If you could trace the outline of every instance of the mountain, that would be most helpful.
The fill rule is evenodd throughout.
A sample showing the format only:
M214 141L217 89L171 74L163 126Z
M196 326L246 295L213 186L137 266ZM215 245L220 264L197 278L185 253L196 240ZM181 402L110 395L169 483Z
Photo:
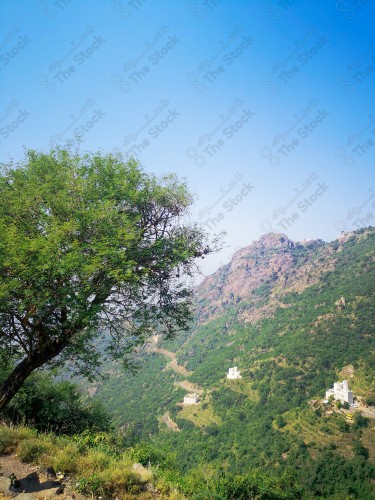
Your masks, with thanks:
M170 341L162 341L156 334L137 353L138 372L124 375L118 367L110 366L111 377L91 388L91 394L105 402L116 423L131 443L140 439L151 440L158 446L173 454L180 469L184 471L205 467L213 467L230 473L243 474L254 470L278 477L289 472L297 482L303 497L318 496L325 498L375 498L373 488L375 477L375 387L374 383L375 363L375 229L371 227L342 235L331 243L315 240L295 243L284 234L270 233L235 253L231 261L200 283L195 293L196 317L190 330ZM324 404L325 392L335 382L347 379L356 399L357 408L345 409L333 403ZM198 404L182 405L186 392L195 392L201 397ZM225 373L236 365L242 374L242 379L228 380Z

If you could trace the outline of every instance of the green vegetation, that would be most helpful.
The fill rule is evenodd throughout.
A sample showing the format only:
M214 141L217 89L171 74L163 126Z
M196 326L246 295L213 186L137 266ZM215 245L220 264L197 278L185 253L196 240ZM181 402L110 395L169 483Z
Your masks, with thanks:
M211 252L203 231L197 226L185 222L192 199L185 185L171 175L158 179L145 173L135 160L124 161L121 155L82 154L58 148L47 154L29 150L24 161L0 166L0 359L5 360L12 369L0 387L0 409L5 407L34 370L52 362L60 364L67 360L86 375L95 374L103 358L121 360L126 364L130 352L156 328L161 335L172 336L176 330L186 329L191 318L190 301L191 289L181 280L195 271L195 259Z
M348 378L355 395L369 404L369 413L375 397L375 296L375 230L369 229L358 233L340 245L319 243L259 250L258 265L271 270L271 278L255 288L255 293L240 300L230 297L215 306L214 314L203 309L190 329L173 339L148 342L135 353L134 372L124 374L119 363L103 363L108 378L88 388L95 397L85 401L69 382L50 383L46 375L33 376L3 413L10 421L31 423L35 429L0 427L0 454L15 451L22 460L54 467L74 476L80 491L95 498L129 498L129 494L140 498L191 499L328 499L373 500L375 479L375 445L374 420L344 404L322 403L325 391L334 381ZM294 266L289 272L290 289L266 260L277 256L288 251ZM201 403L183 407L183 396L194 387L201 393ZM225 375L229 366L239 366L243 379L229 381ZM100 402L111 415L115 432L111 430ZM324 266L325 270L311 278L314 267ZM225 266L221 281L227 280L230 266ZM77 415L76 428L70 424L72 413ZM247 322L242 320L244 311L254 319ZM293 281L294 274L300 276L300 282Z
M371 401L374 395L375 309L374 293L375 273L375 230L360 232L339 247L321 242L289 249L295 258L295 269L302 273L305 266L321 258L328 270L317 281L299 292L283 293L277 280L260 286L257 293L265 304L274 298L274 286L281 304L269 317L247 324L239 321L239 310L253 311L257 304L239 302L223 306L222 312L203 324L198 321L189 333L161 345L176 353L179 365L185 365L192 375L184 378L204 389L202 403L187 411L176 404L185 395L174 384L182 377L169 370L163 371L167 361L159 354L141 353L142 370L125 380L119 376L114 391L114 382L105 382L98 387L97 398L104 401L129 440L134 442L150 433L148 440L174 453L178 469L185 476L198 468L212 467L216 471L222 470L225 478L256 470L278 481L292 469L302 497L347 498L372 499L375 452L369 436L373 431L359 412L352 420L344 418L346 410L320 404L314 407L310 400L322 400L326 389L336 380L342 379L341 370L352 365L353 373L350 384L355 394ZM167 410L182 432L174 432L157 420ZM243 380L229 382L225 377L228 367L236 365L242 370ZM335 304L341 296L345 298L345 307ZM205 417L207 410L214 420Z
M132 448L127 448L122 438L118 435L101 433L93 434L88 432L70 437L39 433L29 428L11 428L0 425L0 454L16 453L21 461L53 468L64 474L74 475L77 490L87 495L97 497L126 499L130 493L139 498L155 498L146 491L152 490L158 493L157 498L174 500L187 498L202 499L210 498L239 500L260 499L279 499L300 498L299 490L295 487L291 470L278 479L269 477L257 471L247 475L224 474L225 471L208 466L197 468L184 475L180 473L175 464L173 455L169 454L164 450L146 443L140 443Z
M104 410L104 406L100 402L90 400L84 402L78 387L70 382L66 381L57 382L47 373L39 372L32 375L0 415L6 421L16 424L26 424L40 431L72 435L86 430L95 431L110 431L109 416Z

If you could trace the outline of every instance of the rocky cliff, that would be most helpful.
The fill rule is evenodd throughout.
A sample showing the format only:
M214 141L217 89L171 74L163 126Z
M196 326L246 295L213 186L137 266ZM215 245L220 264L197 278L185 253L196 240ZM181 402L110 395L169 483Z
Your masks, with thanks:
M236 252L230 262L205 279L196 292L197 311L200 322L206 322L219 315L232 304L241 304L239 311L239 318L246 322L252 322L268 316L278 307L284 307L280 301L281 297L290 292L300 292L309 286L317 282L323 273L333 269L335 264L334 254L338 249L320 240L312 240L294 243L283 233L269 233L262 236L250 245ZM266 297L267 303L262 305Z

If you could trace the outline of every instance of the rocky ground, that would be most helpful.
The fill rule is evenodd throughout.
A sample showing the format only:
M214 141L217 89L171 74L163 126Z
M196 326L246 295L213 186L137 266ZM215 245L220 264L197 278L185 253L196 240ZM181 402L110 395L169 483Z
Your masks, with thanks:
M64 479L61 482L56 476L55 471L51 468L45 469L21 463L15 455L9 455L5 456L0 456L0 500L11 498L17 498L17 500L45 500L59 497L62 500L85 500L83 496L70 490Z

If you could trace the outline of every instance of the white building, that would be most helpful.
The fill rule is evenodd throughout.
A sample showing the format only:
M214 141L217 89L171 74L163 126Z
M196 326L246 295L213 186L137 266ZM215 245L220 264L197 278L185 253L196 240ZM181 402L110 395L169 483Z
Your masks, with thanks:
M229 369L227 376L228 379L239 379L243 377L240 374L240 370L239 372L236 366L234 367Z
M326 391L326 399L328 400L330 396L333 396L335 400L339 400L343 403L346 402L351 405L352 403L353 405L353 392L349 390L348 380L344 380L341 384L340 382L335 382L333 388L330 389Z
M190 393L192 394L187 394L184 398L184 404L195 404L199 402L199 395L195 393Z

